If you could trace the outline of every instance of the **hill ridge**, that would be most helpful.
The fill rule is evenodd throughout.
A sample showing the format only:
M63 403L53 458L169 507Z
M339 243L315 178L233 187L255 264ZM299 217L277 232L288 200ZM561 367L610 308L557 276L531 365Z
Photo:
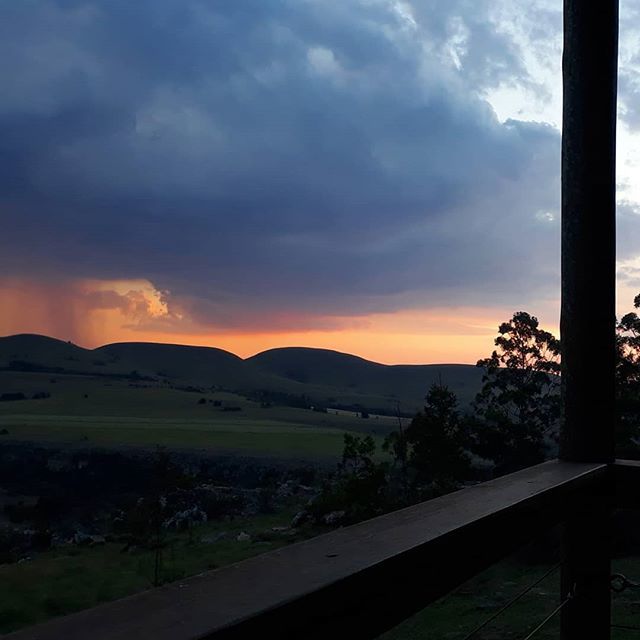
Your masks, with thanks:
M330 349L297 346L268 349L246 358L217 347L148 342L116 342L89 349L53 337L25 333L0 338L0 368L8 369L35 364L42 372L54 369L63 373L93 375L142 375L152 380L165 381L172 380L208 388L216 386L256 397L273 397L284 403L295 397L305 397L324 405L360 406L390 410L398 403L408 412L419 410L428 387L440 379L457 393L462 405L468 404L479 388L482 372L473 365L457 364L383 364L352 354Z

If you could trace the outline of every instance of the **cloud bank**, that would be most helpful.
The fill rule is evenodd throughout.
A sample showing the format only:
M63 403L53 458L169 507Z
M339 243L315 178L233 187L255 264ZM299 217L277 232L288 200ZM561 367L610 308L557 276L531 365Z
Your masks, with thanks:
M220 3L197 0L27 0L0 6L0 73L4 97L0 104L0 261L5 276L36 279L146 280L162 293L171 323L223 328L291 325L291 329L333 327L331 318L454 305L524 305L528 300L555 297L559 284L559 131L548 123L499 118L489 100L493 91L508 90L552 100L529 67L545 65L558 34L558 12L541 1L518 22L508 4L466 0L406 2L379 0L242 0Z

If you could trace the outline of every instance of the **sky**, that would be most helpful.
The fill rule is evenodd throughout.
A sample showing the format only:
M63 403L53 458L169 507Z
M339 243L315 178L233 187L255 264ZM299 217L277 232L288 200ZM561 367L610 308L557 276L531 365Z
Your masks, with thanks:
M247 356L268 348L291 345L333 348L387 363L472 362L490 353L498 324L520 309L538 316L545 327L557 332L559 309L559 232L562 2L558 0L98 0L23 0L0 4L0 317L0 335L35 331L90 347L114 341L155 341L216 346ZM618 310L629 311L640 281L640 0L622 0L619 94L618 196Z

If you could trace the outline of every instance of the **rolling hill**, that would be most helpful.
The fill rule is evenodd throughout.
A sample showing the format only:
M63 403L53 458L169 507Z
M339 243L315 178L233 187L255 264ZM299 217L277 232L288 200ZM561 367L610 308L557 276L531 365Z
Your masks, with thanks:
M11 364L28 363L48 368L61 368L66 370L99 371L102 363L97 362L98 358L93 351L82 348L68 342L40 335L28 334L19 334L0 338L0 367L7 367Z
M0 338L0 368L19 371L38 371L99 376L141 376L158 380L169 380L172 384L195 385L209 388L213 386L246 394L270 393L286 404L288 397L305 396L315 403L333 406L363 406L370 410L394 411L398 402L403 413L412 413L420 408L426 391L432 382L441 381L457 393L462 406L470 402L480 385L482 371L471 365L386 365L369 361L353 355L322 349L295 347L271 349L244 360L230 352L215 348L151 343L119 343L107 345L91 350L66 342L40 335L23 334Z
M142 343L116 343L97 348L94 353L107 362L128 371L136 370L148 376L176 380L209 387L213 385L236 389L248 389L267 384L266 376L250 370L243 359L222 349L168 344Z
M475 366L454 364L430 365L386 365L369 361L359 357L330 350L292 347L268 350L246 360L262 371L315 387L331 387L340 389L343 393L360 394L385 398L385 406L394 406L396 401L400 402L402 410L411 412L420 408L427 389L432 383L440 381L456 392L462 405L469 403L480 388L482 371Z

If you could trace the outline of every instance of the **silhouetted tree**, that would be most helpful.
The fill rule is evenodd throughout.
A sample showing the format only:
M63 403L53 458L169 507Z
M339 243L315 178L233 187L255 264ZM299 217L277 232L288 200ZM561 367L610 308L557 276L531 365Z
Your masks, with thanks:
M399 484L401 499L405 501L410 500L411 488L408 465L408 443L406 435L406 430L403 425L399 401L396 404L396 415L398 422L398 429L390 433L385 439L383 445L383 450L391 454L394 462L394 467L399 473Z
M406 438L408 445L408 464L417 483L451 481L458 481L464 478L469 468L468 459L463 449L462 425L456 395L447 386L440 383L433 383L426 394L424 410L415 417L406 431Z
M621 457L637 458L640 453L636 440L639 434L640 416L640 318L635 311L623 316L616 326L616 345L617 349L616 370L616 442L617 454ZM634 308L640 308L640 294L634 298Z
M340 523L352 523L376 516L396 506L387 496L387 464L375 461L376 447L374 439L370 436L361 437L345 433L343 455L336 474L325 483L319 496L314 500L311 511L316 520L321 520L331 513L341 512Z
M475 415L472 421L476 453L495 462L496 473L503 473L541 462L545 453L545 435L552 435L558 424L560 408L559 384L560 364L560 341L550 333L541 329L537 318L525 312L516 312L511 320L500 325L495 343L496 349L489 358L478 361L477 365L484 368L483 385L474 402Z
M375 466L374 459L376 448L375 442L370 434L364 437L352 435L348 433L344 435L344 444L342 458L340 465L340 470L344 473L351 473L357 475L369 472Z
M170 514L167 509L167 494L175 488L185 484L184 476L179 468L171 462L169 453L162 447L157 447L152 462L150 489L149 494L139 498L125 516L125 530L129 532L130 540L129 545L141 546L154 552L153 585L158 587L162 582L163 551L166 546L166 532L163 524Z

